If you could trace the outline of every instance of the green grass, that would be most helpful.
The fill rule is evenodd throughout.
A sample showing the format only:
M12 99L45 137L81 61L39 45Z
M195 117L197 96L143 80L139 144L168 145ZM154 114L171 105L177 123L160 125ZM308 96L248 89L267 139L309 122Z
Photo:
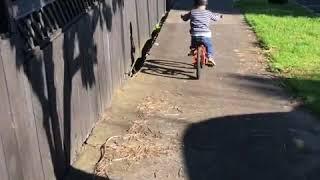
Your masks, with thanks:
M246 20L253 28L263 48L267 49L270 65L270 69L278 73L286 79L286 82L295 93L304 100L306 105L308 105L311 109L320 114L320 17L291 2L285 5L272 5L267 3L267 0L241 0L237 4L244 12Z

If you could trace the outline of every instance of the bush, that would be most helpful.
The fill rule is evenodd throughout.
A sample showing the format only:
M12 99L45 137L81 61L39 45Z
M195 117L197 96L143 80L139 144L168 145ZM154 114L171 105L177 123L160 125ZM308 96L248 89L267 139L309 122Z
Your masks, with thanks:
M284 4L288 3L288 0L268 0L269 3L278 4Z

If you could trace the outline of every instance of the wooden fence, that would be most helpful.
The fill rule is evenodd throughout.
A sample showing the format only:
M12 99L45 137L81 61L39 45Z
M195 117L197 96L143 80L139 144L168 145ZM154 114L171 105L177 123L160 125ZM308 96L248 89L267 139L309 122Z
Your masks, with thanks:
M124 81L126 75L134 59L140 56L140 51L144 44L148 40L153 29L165 13L167 0L70 0L66 1L56 0L27 15L20 17L14 17L14 13L10 14L13 4L10 0L5 0L8 7L9 22L15 22L8 28L1 28L10 30L0 40L0 162L0 180L27 180L60 179L76 156L77 152L104 110L110 106L112 96L114 92Z

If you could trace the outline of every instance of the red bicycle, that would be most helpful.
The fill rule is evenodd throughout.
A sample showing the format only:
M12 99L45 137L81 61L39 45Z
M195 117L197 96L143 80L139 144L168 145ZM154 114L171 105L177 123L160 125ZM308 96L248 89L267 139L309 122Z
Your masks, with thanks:
M207 50L204 44L200 43L193 49L193 64L196 70L196 79L200 79L201 75L201 70L203 69L204 65L209 65L208 62Z

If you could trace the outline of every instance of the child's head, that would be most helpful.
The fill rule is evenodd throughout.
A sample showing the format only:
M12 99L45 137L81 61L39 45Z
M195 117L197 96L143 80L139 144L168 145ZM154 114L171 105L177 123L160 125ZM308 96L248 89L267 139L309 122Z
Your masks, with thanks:
M194 5L195 7L206 6L208 5L208 0L194 0Z

